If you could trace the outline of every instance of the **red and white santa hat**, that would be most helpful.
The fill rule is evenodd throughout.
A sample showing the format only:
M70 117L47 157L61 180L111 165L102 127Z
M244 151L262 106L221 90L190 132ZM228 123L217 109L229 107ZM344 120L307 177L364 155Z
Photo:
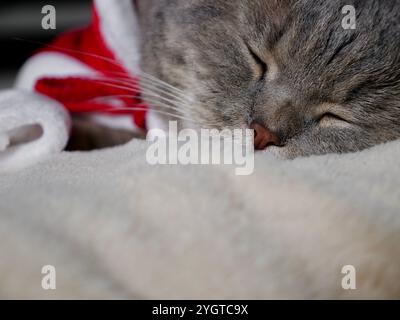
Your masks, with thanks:
M41 50L28 61L21 71L17 81L17 87L36 91L60 102L72 113L89 112L94 119L104 125L131 130L145 130L148 126L148 116L147 107L140 98L139 81L140 72L139 29L135 5L136 1L130 0L94 0L93 7L93 18L91 24L85 28L64 34L59 37L49 46ZM127 89L125 83L130 83Z

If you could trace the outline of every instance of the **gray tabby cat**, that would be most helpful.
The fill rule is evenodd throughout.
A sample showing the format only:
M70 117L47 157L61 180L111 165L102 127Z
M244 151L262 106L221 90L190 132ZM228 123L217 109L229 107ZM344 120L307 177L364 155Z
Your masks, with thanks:
M255 145L257 149L269 149L286 158L335 152L340 153L356 151L381 143L400 138L400 1L394 0L146 0L138 1L143 35L143 67L144 71L179 89L174 91L181 99L174 104L182 109L177 113L192 121L181 120L181 127L252 128L256 131ZM346 5L355 5L357 16L356 30L345 30L342 26L342 8Z

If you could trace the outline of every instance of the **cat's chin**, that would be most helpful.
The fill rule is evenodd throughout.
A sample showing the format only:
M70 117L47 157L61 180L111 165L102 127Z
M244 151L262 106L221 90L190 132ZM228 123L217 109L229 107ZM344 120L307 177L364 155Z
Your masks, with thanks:
M267 155L270 155L280 160L286 160L295 158L291 154L287 148L283 147L270 146L262 152Z

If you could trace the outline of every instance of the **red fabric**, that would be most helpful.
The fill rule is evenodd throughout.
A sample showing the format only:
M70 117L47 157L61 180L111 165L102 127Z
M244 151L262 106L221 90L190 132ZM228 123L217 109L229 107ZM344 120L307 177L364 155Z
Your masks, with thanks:
M87 77L70 77L62 78L46 77L38 80L35 87L36 91L48 96L60 102L71 112L101 112L109 114L131 115L136 125L140 128L145 129L146 125L145 121L146 117L146 106L140 98L140 89L125 89L120 87L126 85L122 83L128 81L130 87L139 87L139 82L137 78L124 69L115 56L104 41L100 29L100 18L95 8L93 10L93 21L91 25L86 28L64 34L55 40L49 47L42 50L41 52L60 52L76 59L93 69L99 72L106 80L98 80ZM115 98L123 104L121 105L125 110L113 110L113 105L104 101L99 101L106 97L110 97L123 94L124 97ZM126 110L128 108L137 110Z

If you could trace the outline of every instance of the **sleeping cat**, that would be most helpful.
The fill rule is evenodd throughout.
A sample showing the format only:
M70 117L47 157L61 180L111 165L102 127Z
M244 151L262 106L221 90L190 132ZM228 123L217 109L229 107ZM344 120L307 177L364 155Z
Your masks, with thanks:
M400 2L395 0L147 0L138 2L142 32L142 66L144 71L171 85L163 95L181 117L181 127L245 128L249 127L255 130L255 148L266 149L287 158L317 154L353 152L400 137ZM346 5L353 5L356 10L356 29L345 30L342 26L342 8ZM144 95L152 105L151 95Z

